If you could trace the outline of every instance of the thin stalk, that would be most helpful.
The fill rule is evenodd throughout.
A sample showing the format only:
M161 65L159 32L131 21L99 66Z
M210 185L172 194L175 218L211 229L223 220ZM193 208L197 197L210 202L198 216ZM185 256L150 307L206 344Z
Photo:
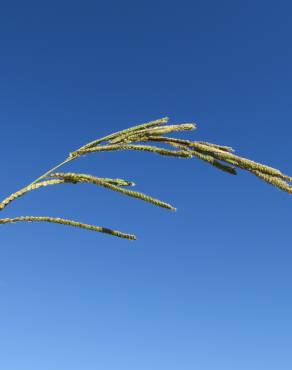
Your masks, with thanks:
M60 168L66 164L74 160L76 158L74 157L68 157L66 160L54 167L36 179L31 183L28 185L26 186L29 187L34 184L47 177L56 170Z

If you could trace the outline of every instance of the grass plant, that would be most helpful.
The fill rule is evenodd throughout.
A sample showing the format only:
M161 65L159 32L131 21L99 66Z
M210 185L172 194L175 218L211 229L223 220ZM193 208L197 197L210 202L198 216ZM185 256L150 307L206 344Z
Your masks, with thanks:
M165 136L173 133L194 130L197 126L192 123L187 123L172 125L168 125L169 118L165 117L160 119L134 126L94 140L71 152L65 160L39 177L30 184L5 198L0 204L0 211L20 197L34 190L52 185L89 183L115 191L127 196L133 197L170 210L176 210L173 206L165 202L145 194L127 188L135 186L134 182L121 179L95 177L89 174L66 172L57 172L58 169L82 156L107 151L140 151L153 153L164 156L189 159L196 158L205 162L220 170L232 175L237 175L237 169L241 169L249 172L262 180L287 193L292 194L292 177L284 174L277 169L236 155L231 147L202 141L194 141ZM23 216L11 218L0 218L0 224L4 224L20 222L48 222L71 226L104 233L131 240L136 240L135 235L129 234L103 227L91 225L58 217L38 216Z

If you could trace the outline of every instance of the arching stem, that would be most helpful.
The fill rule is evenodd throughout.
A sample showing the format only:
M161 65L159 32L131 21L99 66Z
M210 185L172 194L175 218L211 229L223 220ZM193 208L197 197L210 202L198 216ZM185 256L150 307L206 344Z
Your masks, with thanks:
M26 186L28 187L38 182L46 177L50 174L54 172L56 170L75 159L77 157L68 157L66 160L54 167L36 179L31 183L28 185Z

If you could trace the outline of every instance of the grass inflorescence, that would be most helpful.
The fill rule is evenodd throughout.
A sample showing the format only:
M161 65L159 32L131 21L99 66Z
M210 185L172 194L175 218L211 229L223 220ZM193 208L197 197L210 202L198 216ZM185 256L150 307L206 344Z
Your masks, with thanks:
M57 170L72 161L89 154L110 151L137 151L153 153L164 156L189 159L193 157L199 159L228 174L237 175L237 169L241 169L249 172L262 180L287 193L292 193L292 177L284 174L277 169L236 155L232 147L201 141L193 141L167 136L172 133L183 132L196 129L196 125L192 123L187 123L172 125L168 124L168 116L160 119L137 125L121 131L94 140L71 152L65 160L39 177L30 184L7 197L0 204L0 210L2 210L13 201L34 190L52 185L90 183L152 204L170 210L176 210L172 205L148 195L128 188L135 186L134 182L122 179L98 177L88 174L68 172L57 172ZM102 227L56 217L40 216L23 216L19 217L0 219L0 224L23 222L48 222L77 227L89 230L105 233L119 237L134 240L134 235Z

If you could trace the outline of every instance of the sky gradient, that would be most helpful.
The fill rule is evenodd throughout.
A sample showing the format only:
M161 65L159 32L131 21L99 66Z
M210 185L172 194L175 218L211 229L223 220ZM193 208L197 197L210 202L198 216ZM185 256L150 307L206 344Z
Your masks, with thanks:
M138 190L172 203L179 209L175 213L90 185L59 187L38 190L18 200L3 211L3 217L26 215L65 217L136 234L139 240L132 242L97 233L50 224L21 224L0 226L0 368L4 370L272 370L291 370L292 306L291 196L240 171L236 178L194 159L190 160L160 157L149 153L99 153L81 159L67 166L68 171L88 172L101 177L119 177L135 181ZM184 137L233 146L238 154L274 166L291 175L292 94L291 3L287 1L154 1L140 2L60 1L40 2L27 0L2 3L0 15L0 47L1 198L19 189L65 158L67 153L96 138L135 124L170 115L172 123L196 121L198 128Z

